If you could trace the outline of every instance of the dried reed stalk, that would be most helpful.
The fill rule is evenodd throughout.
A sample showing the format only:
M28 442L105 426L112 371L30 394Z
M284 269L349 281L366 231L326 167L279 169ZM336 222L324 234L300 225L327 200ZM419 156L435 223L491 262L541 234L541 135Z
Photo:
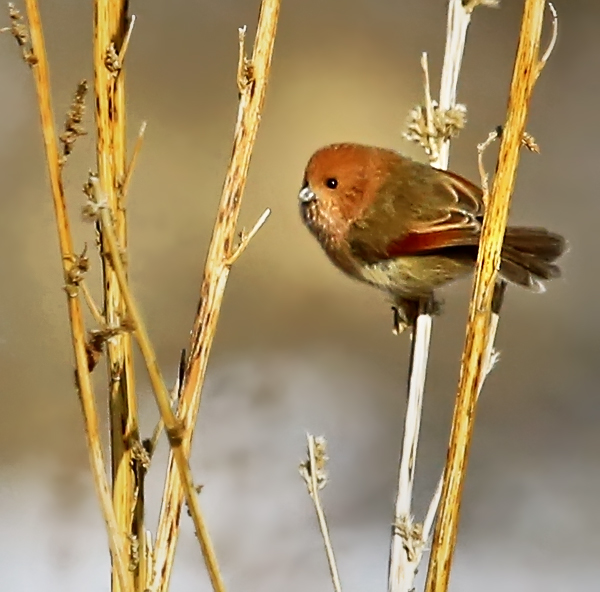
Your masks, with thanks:
M426 592L443 592L447 591L457 532L458 520L469 449L473 430L476 402L488 369L489 359L490 328L492 321L492 305L504 236L529 104L535 82L544 64L544 58L540 59L540 42L545 4L545 0L525 0L521 29L509 98L507 121L500 147L498 168L494 179L484 220L469 315L459 383L443 485L440 513L434 535L426 587Z
M58 150L58 141L52 108L49 69L42 27L37 0L25 0L31 38L31 50L24 53L34 75L54 206L62 261L70 324L76 367L75 377L83 414L88 450L94 483L107 529L113 566L121 591L134 592L128 572L128 554L124 544L124 536L115 515L106 474L106 467L102 451L97 414L86 349L86 334L81 303L78 294L78 283L81 278L82 257L75 255L70 227L62 178L62 160ZM15 8L10 5L11 17Z
M424 302L412 330L412 339L409 372L408 396L398 480L398 484L389 561L388 592L410 592L414 587L414 582L425 546L429 538L437 509L441 488L436 489L423 524L415 523L411 510L417 452L429 349L431 340L432 318ZM468 28L474 8L481 4L493 5L493 2L464 2L460 0L449 0L446 43L441 80L439 104L432 101L427 56L423 54L422 65L424 74L425 104L411 113L407 138L418 142L425 148L432 166L442 169L448 169L450 140L464 124L464 107L456 104L457 87Z
M109 406L113 501L119 527L126 538L129 555L133 557L132 546L136 546L136 555L144 557L143 470L134 451L139 438L138 416L131 337L127 331L120 330L128 313L112 266L107 254L106 241L100 230L100 249L102 264L105 325L114 331L106 346L109 392ZM94 40L93 49L97 138L96 143L97 165L100 182L107 199L120 248L127 252L127 224L121 189L126 175L126 143L125 74L123 62L130 31L127 0L94 0ZM138 590L140 579L140 561L133 561L128 574L132 585ZM113 591L118 592L119 588L113 572Z
M240 30L240 52L237 79L240 96L232 153L206 261L198 311L194 324L177 413L183 428L181 445L185 455L189 454L193 432L200 404L202 386L219 316L224 291L232 263L236 260L265 219L264 214L250 234L243 234L239 246L234 246L236 227L251 156L260 121L268 80L280 7L280 0L262 0L253 52L250 60L246 57L244 47L245 29ZM178 526L183 498L182 482L176 469L173 453L169 462L154 548L152 590L163 591L168 590L178 532Z
M300 464L299 471L307 486L308 493L312 499L324 545L334 592L342 592L341 584L334 552L330 538L327 522L320 498L319 491L325 487L328 481L327 466L328 457L326 451L327 443L324 437L316 437L307 433L307 459Z

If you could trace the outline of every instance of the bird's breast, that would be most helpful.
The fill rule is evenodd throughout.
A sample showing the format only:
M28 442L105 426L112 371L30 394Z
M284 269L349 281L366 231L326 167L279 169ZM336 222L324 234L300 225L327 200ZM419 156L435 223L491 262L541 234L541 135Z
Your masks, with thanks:
M360 279L360 267L347 246L343 232L343 228L336 220L331 212L325 211L321 208L317 202L312 201L305 203L301 203L300 208L302 218L309 231L314 235L329 258L339 269L350 275Z

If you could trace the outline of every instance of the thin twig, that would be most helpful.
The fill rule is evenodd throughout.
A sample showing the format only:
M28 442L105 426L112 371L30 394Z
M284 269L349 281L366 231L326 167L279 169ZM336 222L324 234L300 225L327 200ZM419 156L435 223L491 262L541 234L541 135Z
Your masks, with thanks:
M326 465L328 458L326 454L326 441L324 437L315 438L312 434L307 434L307 446L308 458L300 464L299 470L307 486L308 491L314 505L318 521L326 552L327 559L333 586L335 592L341 592L341 585L337 566L324 511L320 499L319 491L325 487L327 483L327 474Z
M488 361L493 298L511 197L514 186L521 145L530 99L539 70L540 56L540 42L545 4L545 0L526 0L509 99L507 121L500 148L498 169L493 182L489 203L484 219L468 322L456 403L454 413L439 516L434 534L426 587L426 592L447 592L451 566L456 541L458 520L469 449L473 430L476 402L488 369Z
M129 23L125 34L118 54L119 58L119 68L122 69L124 64L125 57L128 49L136 19L136 15L131 15L129 19Z
M485 141L477 145L478 159L478 167L480 176L482 192L483 192L483 200L486 206L487 206L489 195L489 177L486 171L483 158L485 152L490 145L500 137L501 126L489 133Z
M145 442L145 446L151 459L157 447L159 439L164 429L164 422L161 416L153 430L151 437ZM171 391L170 401L172 406L178 399L181 391L185 362L185 350L182 350L181 359L180 358L178 377Z
M96 406L86 352L86 334L81 303L73 292L67 291L67 302L76 367L76 381L84 419L88 450L93 478L102 513L106 524L112 560L117 579L123 591L134 592L129 580L127 571L128 561L123 538L115 515L106 474L106 467L102 450ZM68 285L74 253L72 236L70 230L63 184L61 174L61 161L58 149L58 139L52 111L49 70L40 15L37 0L25 0L31 36L32 53L35 59L30 61L35 82L54 206L65 281Z
M267 208L259 218L251 230L247 234L243 229L240 235L240 241L234 252L232 253L227 262L227 266L232 266L245 250L252 239L266 222L271 213L270 208Z
M143 121L140 127L132 153L131 159L125 173L125 176L120 189L121 193L120 208L124 209L129 193L129 188L133 174L144 139L147 126L147 122Z
M550 10L552 19L552 32L549 44L539 61L536 74L536 79L540 75L551 55L555 47L558 37L558 14L552 2L547 2L548 9Z
M224 184L216 222L209 247L200 294L200 303L193 327L184 383L178 407L178 416L186 428L183 438L183 449L189 451L201 398L201 391L219 316L222 300L230 269L229 262L233 251L236 228L251 157L261 117L270 69L281 0L262 0L252 58L245 57L244 45L241 41L237 81L240 97L233 146L233 152ZM155 545L155 577L152 588L157 592L165 592L168 588L177 537L176 527L181 509L182 489L172 458L170 458Z
M489 133L485 141L477 145L478 161L478 168L480 176L484 204L487 206L489 195L489 177L486 171L483 157L488 147L495 141L501 137L503 130L503 126L498 126L496 129ZM535 139L531 134L524 132L522 137L521 144L530 151L535 153L539 153L540 149Z
M98 210L106 252L115 275L129 316L133 324L133 330L145 363L175 461L183 487L187 502L214 592L225 592L225 586L218 565L215 552L203 517L188 461L187 454L182 445L184 432L182 423L177 419L171 407L170 395L161 374L154 350L138 307L129 286L120 248L109 210L106 204L106 199L101 189L98 177L90 176L91 189L89 194Z
M160 417L155 426L153 430L150 438L146 441L149 455L152 456L156 449L161 436L165 427L164 420ZM174 403L177 399L177 392L174 388L171 392L171 402Z
M436 133L434 123L434 106L432 97L428 61L428 55L424 51L421 58L421 67L423 71L424 81L424 89L425 111L426 116L425 121L426 133L426 137L429 148L429 154L432 161L436 161L439 157L439 140Z
M81 290L85 301L98 327L102 327L106 325L106 322L98 306L95 302L90 292L86 282L83 280L79 283L79 287Z

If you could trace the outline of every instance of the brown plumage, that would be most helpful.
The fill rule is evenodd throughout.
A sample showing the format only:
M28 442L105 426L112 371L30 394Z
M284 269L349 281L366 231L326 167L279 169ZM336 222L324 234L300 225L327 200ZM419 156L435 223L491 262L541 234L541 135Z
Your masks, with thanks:
M301 213L305 224L317 239L333 263L350 276L387 291L404 310L406 322L410 322L415 303L424 298L433 298L434 290L472 271L476 260L484 209L481 189L461 176L417 162L389 149L347 143L327 146L315 152L308 162L299 196ZM560 277L560 271L555 262L565 249L566 244L562 236L542 228L508 227L505 237L500 274L505 280L537 292L545 290L541 281Z

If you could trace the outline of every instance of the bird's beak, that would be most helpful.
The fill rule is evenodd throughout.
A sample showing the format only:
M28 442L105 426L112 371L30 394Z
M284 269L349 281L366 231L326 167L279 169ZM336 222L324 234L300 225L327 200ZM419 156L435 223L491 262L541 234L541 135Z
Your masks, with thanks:
M316 200L316 194L312 191L308 185L305 185L300 191L298 197L301 202L306 203Z

